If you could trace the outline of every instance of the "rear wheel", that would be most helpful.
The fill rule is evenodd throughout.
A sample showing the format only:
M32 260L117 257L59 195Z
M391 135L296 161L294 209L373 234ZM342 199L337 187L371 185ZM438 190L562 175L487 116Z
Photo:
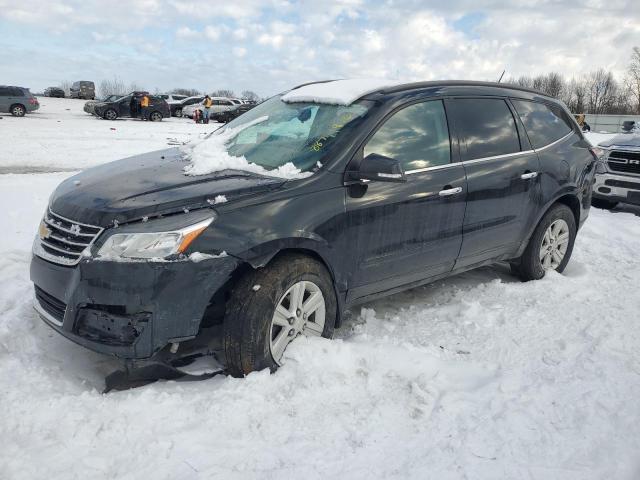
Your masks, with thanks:
M569 262L573 248L577 231L575 218L570 208L563 204L555 204L544 216L534 231L522 256L512 264L512 269L524 281L540 279L545 275L546 271L553 270L561 273Z
M11 106L10 111L13 116L18 117L23 117L26 113L26 108L24 105L20 104L15 104Z
M182 117L183 116L182 113L182 108L177 108L174 113L174 116L178 117Z
M119 117L118 116L117 112L113 109L109 109L105 111L103 115L103 118L107 120L115 120Z
M163 118L162 114L156 110L149 115L149 120L151 120L153 122L157 122L162 120Z
M270 368L273 372L282 364L285 350L298 335L332 337L337 313L337 306L332 280L324 265L309 257L297 254L287 254L276 259L267 267L251 272L238 282L228 302L224 322L224 348L227 370L232 376L241 377L254 371Z
M595 207L601 209L605 209L609 210L615 208L618 204L620 202L603 199L596 198L592 198L591 204Z

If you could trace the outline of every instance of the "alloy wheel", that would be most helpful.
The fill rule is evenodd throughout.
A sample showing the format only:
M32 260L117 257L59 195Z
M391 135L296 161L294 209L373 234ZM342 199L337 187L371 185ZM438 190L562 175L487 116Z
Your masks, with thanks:
M12 114L15 116L19 117L24 116L25 112L25 110L23 106L17 105L12 110Z
M300 281L290 287L278 302L271 322L270 335L270 350L274 361L280 366L285 348L300 334L308 336L321 336L324 330L326 310L324 297L321 290L315 283L308 281Z
M542 266L545 271L550 270L554 270L558 268L562 262L566 254L570 238L570 234L569 227L566 221L562 219L557 219L549 225L543 237L541 244L539 258Z
M109 111L105 112L105 118L108 120L115 120L117 117L117 113L113 110L107 110Z

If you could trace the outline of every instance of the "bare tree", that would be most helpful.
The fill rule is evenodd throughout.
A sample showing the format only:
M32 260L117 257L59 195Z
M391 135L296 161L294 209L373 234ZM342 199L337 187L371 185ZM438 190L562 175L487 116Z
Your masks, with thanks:
M235 94L233 90L225 89L221 89L211 92L211 96L234 98Z
M589 73L586 82L586 100L588 113L599 114L608 113L615 103L618 92L618 85L612 73L602 69Z
M70 96L70 88L72 84L72 82L68 80L64 80L59 83L59 87L65 92L65 96L68 97Z
M633 104L633 109L636 114L640 114L640 48L636 46L632 49L631 61L628 67L625 82L625 86L631 101Z
M241 98L245 100L257 102L260 98L256 93L250 90L245 90L241 92Z
M184 95L189 97L193 96L197 96L201 94L199 90L191 88L175 88L169 93L180 95Z
M109 95L125 95L127 91L126 87L123 81L119 77L115 76L111 79L104 79L99 83L98 90L100 96L105 97Z

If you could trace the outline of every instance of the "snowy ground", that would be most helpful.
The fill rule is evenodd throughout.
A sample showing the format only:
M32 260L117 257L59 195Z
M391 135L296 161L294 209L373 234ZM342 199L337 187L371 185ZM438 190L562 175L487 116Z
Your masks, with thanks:
M640 209L626 208L613 212L594 210L578 238L572 261L563 276L555 274L537 282L519 283L501 266L476 271L366 305L354 313L335 340L298 339L287 353L286 365L273 375L261 371L243 380L219 377L200 383L165 382L109 395L100 394L104 374L113 366L111 361L68 342L45 326L31 310L32 287L28 277L31 241L51 190L70 172L0 175L1 228L0 250L0 479L211 479L332 478L355 479L389 478L432 479L640 479L640 300L637 291L640 280ZM181 120L151 124L132 121L108 122L82 117L73 101L44 99L41 113L22 119L3 118L0 122L0 166L12 167L78 168L164 145L166 137L193 138L205 128Z

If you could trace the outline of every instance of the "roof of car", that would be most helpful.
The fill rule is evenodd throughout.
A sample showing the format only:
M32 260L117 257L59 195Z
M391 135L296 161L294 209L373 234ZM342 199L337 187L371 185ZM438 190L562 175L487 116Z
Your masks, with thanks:
M533 89L504 83L464 80L450 80L406 82L396 80L374 79L345 79L343 80L323 80L315 82L310 82L294 87L282 97L283 101L292 102L304 102L331 103L347 105L358 99L364 98L371 95L389 94L429 88L456 87L469 87L473 89L488 90L499 89L525 92L532 95L543 96L552 99L543 92Z

